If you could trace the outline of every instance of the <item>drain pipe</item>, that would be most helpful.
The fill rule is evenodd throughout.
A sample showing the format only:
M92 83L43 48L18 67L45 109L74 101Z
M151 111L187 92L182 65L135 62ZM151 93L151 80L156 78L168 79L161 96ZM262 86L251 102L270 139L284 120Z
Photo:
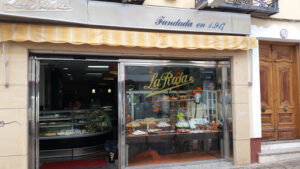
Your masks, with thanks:
M7 64L6 55L5 46L5 42L3 42L2 45L3 51L2 49L3 53L3 62L4 66L3 64L4 72L4 85L7 89L8 88L7 75Z

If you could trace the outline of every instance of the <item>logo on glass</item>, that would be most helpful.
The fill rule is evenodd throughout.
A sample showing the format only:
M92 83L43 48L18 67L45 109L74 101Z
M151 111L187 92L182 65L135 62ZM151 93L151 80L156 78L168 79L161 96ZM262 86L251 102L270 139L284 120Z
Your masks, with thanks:
M194 83L194 78L193 76L189 76L181 72L177 73L178 75L173 76L175 75L171 71L163 73L159 77L158 73L154 73L153 75L149 86L144 86L144 89L158 90L154 92L147 95L147 97L148 97L159 94L166 91L169 91L176 88L192 83Z

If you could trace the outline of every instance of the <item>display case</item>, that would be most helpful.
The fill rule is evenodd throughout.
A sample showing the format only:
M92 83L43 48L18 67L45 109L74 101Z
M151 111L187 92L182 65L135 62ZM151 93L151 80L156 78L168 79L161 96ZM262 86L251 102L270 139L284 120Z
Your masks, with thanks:
M85 137L98 134L102 134L110 131L112 126L111 127L111 122L109 117L102 111L98 109L90 109L86 110L71 110L49 111L40 111L40 139L55 139L71 137Z
M96 153L103 150L102 146L107 139L111 137L112 124L109 116L101 109L89 109L85 110L69 110L47 111L41 111L40 114L39 126L40 132L39 142L40 148L40 158L43 159L53 158L68 157L78 157Z
M154 97L147 98L147 95L151 94L151 91L127 91L126 95L127 99L127 106L129 107L127 117L127 122L126 129L128 136L148 134L177 133L197 133L218 132L221 123L220 119L222 118L219 110L221 105L218 101L218 95L219 91L215 90L211 91L207 90L189 90L185 91L170 91L159 94ZM198 92L200 95L199 102L196 103L195 98Z

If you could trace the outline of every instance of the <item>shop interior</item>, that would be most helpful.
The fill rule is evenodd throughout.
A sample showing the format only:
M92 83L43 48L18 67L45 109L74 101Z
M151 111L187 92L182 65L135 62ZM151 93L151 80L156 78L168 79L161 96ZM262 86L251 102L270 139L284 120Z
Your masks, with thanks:
M118 90L117 83L118 67L116 63L100 62L59 61L41 61L40 66L40 74L39 103L40 107L39 116L39 160L41 169L47 169L71 166L75 168L102 167L113 163L117 157L118 127Z

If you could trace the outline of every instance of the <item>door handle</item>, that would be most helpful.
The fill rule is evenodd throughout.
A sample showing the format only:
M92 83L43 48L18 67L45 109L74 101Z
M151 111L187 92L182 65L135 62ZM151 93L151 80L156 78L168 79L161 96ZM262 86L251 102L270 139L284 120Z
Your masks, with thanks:
M287 112L288 110L288 106L285 106L284 108L284 112Z
M266 110L266 108L262 107L261 110L263 112L267 111Z

